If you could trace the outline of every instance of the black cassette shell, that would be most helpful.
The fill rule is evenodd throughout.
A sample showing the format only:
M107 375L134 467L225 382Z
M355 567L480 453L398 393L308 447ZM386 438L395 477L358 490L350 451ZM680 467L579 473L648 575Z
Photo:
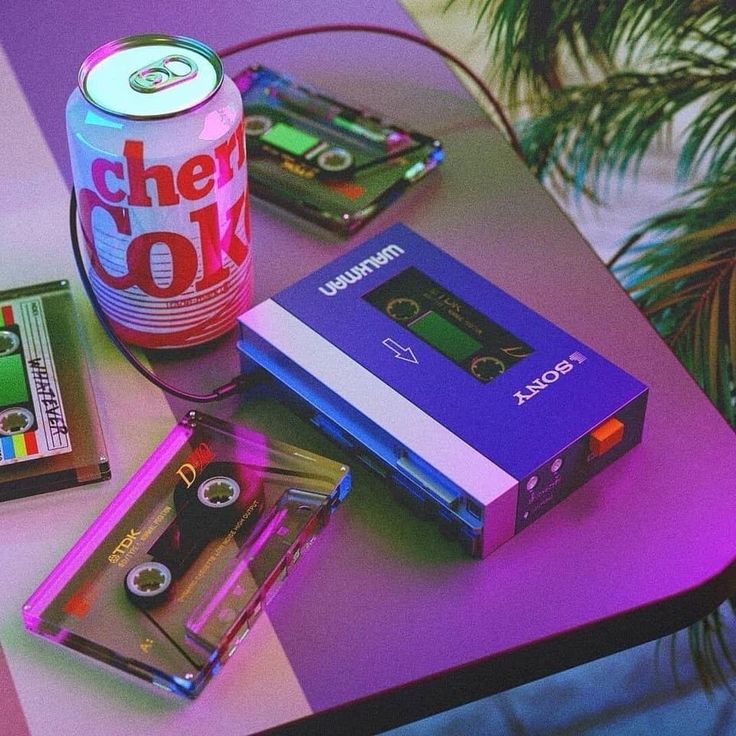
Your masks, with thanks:
M233 538L237 545L241 546L258 523L265 509L265 498L262 480L252 467L237 463L213 462L192 483L182 477L175 487L173 495L176 517L149 549L152 573L157 574L162 564L170 572L170 579L161 588L160 594L141 594L131 582L130 575L126 575L124 586L128 599L141 608L154 608L169 598L173 582L184 574L209 542L225 535L242 519Z

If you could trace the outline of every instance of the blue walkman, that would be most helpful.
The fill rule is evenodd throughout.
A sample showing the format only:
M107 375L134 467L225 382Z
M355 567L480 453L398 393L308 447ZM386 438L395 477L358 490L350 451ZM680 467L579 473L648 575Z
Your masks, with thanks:
M648 387L405 226L397 224L241 315L239 348L244 372L261 365L298 398L314 423L408 493L410 498L452 528L472 555L483 557L534 521L596 473L641 441Z

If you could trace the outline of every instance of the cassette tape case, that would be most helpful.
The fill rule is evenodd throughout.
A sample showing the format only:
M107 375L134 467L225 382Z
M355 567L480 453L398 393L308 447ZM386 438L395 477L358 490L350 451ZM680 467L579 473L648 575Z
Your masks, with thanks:
M252 66L233 79L241 92L245 117L249 188L253 194L303 218L345 236L355 232L397 198L404 191L438 166L444 158L441 142L432 137L394 124L373 113L342 104L311 87L263 66Z
M0 292L0 501L111 478L109 464L83 350L78 333L79 327L67 281L58 281Z
M184 696L195 697L215 671L230 657L280 583L350 488L349 467L197 412L190 412L172 431L22 608L27 629Z

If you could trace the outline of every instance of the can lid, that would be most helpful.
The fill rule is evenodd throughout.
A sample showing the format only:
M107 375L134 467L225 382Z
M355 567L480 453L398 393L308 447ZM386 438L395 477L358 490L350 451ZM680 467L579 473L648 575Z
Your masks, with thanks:
M173 116L198 106L214 95L222 83L223 69L221 60L213 50L201 42L182 36L148 34L123 38L103 45L90 54L81 65L78 77L79 89L90 103L107 112L124 117L138 119L152 119Z

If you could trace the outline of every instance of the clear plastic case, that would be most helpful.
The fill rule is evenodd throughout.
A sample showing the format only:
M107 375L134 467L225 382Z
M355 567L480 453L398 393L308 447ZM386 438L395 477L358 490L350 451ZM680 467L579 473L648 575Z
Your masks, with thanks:
M27 628L34 633L81 652L182 695L195 698L215 670L229 658L290 569L350 489L350 468L315 454L197 412L190 412L173 430L27 602L22 613Z

